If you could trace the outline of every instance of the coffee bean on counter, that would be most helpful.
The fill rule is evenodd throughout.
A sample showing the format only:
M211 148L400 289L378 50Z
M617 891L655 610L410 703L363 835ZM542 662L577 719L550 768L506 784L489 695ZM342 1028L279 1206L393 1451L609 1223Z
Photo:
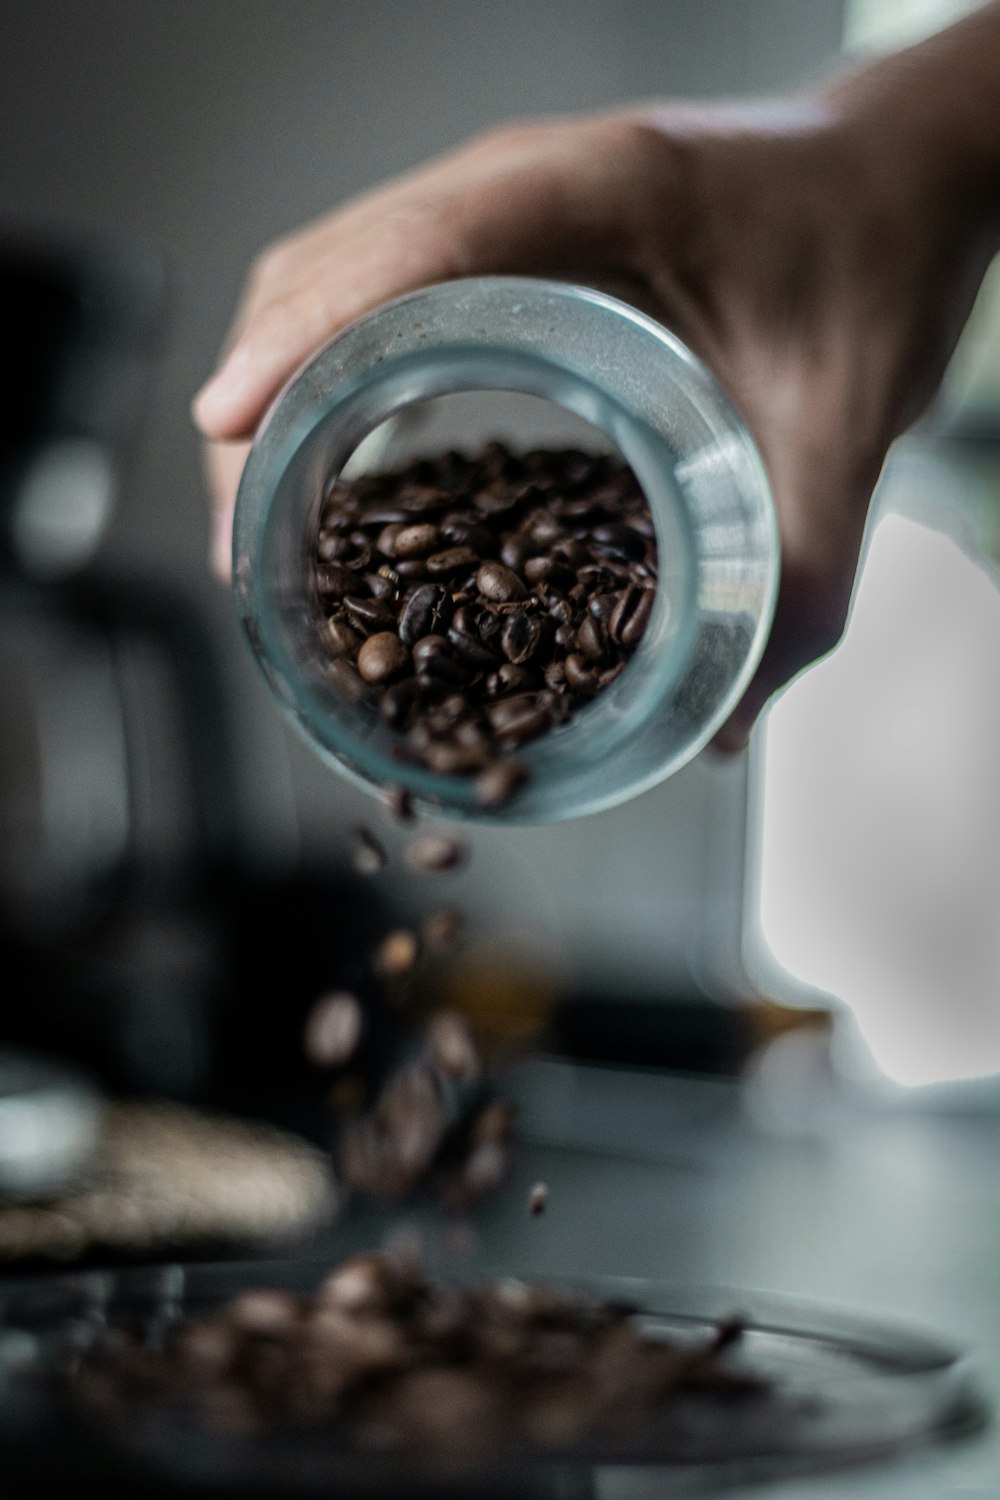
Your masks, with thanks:
M364 1023L361 1006L356 996L346 991L333 991L316 1002L307 1018L305 1032L305 1051L310 1061L321 1067L340 1067L353 1056L360 1041Z
M495 442L470 455L453 452L416 460L395 471L335 483L323 505L314 563L319 642L331 663L326 674L345 701L371 701L386 726L403 738L395 753L441 775L482 777L476 800L486 811L506 804L525 785L526 769L502 775L497 768L520 746L574 715L615 681L647 628L655 599L658 567L655 527L635 475L619 458L567 449L538 450L519 456ZM460 694L461 710L442 701Z
M534 1185L529 1192L527 1204L529 1214L536 1217L544 1213L548 1203L549 1191L548 1187L545 1183L539 1182Z
M461 844L449 835L433 832L427 832L413 839L407 848L405 858L410 868L421 873L445 872L454 869L463 861L465 852Z

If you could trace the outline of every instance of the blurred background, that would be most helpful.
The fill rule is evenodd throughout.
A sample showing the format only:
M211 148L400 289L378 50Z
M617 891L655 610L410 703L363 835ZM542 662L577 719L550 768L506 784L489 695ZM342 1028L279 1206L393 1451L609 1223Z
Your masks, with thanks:
M209 575L207 502L188 402L211 370L250 259L288 229L496 121L609 107L641 96L711 97L785 90L820 73L842 54L903 44L973 7L958 0L513 0L503 6L442 0L404 7L387 0L173 0L34 1L4 9L0 146L5 319L16 349L5 431L0 730L0 867L7 988L0 1040L76 1059L116 1091L222 1103L318 1134L318 1085L299 1058L302 1017L314 995L349 974L370 936L427 908L426 889L389 871L365 884L351 871L349 830L380 816L364 796L331 775L284 728L241 640L226 591ZM1000 615L996 586L1000 341L994 281L988 282L936 410L895 452L881 485L847 643L783 696L745 758L700 760L636 803L582 822L547 829L476 831L470 870L435 889L468 911L471 938L459 969L438 978L452 997L497 979L525 986L563 1054L723 1075L757 1067L761 1110L773 1121L810 1113L832 1077L879 1098L1000 1074L997 811L994 793Z

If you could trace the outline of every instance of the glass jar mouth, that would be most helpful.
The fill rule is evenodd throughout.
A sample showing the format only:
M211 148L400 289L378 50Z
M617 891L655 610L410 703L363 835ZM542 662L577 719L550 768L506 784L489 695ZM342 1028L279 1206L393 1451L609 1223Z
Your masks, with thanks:
M702 589L697 544L677 469L684 452L670 442L669 424L634 398L647 370L621 342L650 361L651 351L668 354L689 385L711 378L667 331L614 299L589 290L518 278L485 278L471 283L444 283L387 305L332 340L284 391L256 440L241 481L234 530L234 584L247 633L265 675L291 721L339 770L370 791L400 783L418 799L456 817L525 822L547 821L607 808L660 779L672 767L652 763L637 775L638 754L624 786L612 769L657 718L667 713L691 661ZM672 560L669 596L660 581L646 634L619 679L568 721L517 752L529 781L510 806L487 814L477 803L473 777L438 774L400 756L402 737L337 694L319 649L314 608L305 588L323 497L361 442L388 418L434 397L469 391L511 391L539 396L599 428L633 468L651 508L660 556ZM753 667L739 663L723 708L734 707ZM688 759L723 721L699 725L700 743L686 745ZM742 429L732 413L726 430Z

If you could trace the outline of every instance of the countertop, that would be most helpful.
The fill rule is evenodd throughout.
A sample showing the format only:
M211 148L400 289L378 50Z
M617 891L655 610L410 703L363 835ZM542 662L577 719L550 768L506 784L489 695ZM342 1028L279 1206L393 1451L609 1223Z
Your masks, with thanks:
M932 1332L971 1354L988 1402L1000 1392L1000 1115L985 1105L947 1112L916 1097L882 1103L829 1099L779 1128L755 1107L754 1090L741 1083L570 1064L542 1059L519 1069L513 1081L526 1135L511 1182L481 1217L476 1263L543 1275L621 1275L782 1293ZM1000 1498L1000 1425L993 1423L976 1435L889 1465L745 1490L757 1500L936 1500ZM545 1215L532 1219L524 1208L530 1184L539 1179L550 1185ZM612 1487L601 1490L600 1500L616 1500Z

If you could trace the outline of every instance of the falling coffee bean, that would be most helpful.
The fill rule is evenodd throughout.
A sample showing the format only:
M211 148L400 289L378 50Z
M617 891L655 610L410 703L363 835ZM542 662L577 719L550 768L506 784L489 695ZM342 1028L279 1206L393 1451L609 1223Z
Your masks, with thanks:
M335 991L316 1002L307 1019L305 1033L305 1049L307 1057L315 1064L326 1067L341 1066L352 1057L359 1043L363 1027L363 1018L360 1003L354 995L345 991Z
M387 856L384 848L369 830L359 827L354 830L351 857L353 867L358 874L369 876L376 874L384 868L387 862Z
M372 965L375 972L386 979L397 979L405 977L414 969L419 953L419 944L415 933L408 929L397 929L387 934L376 947L372 960Z
M444 872L454 869L465 859L462 845L451 836L433 832L428 832L413 839L407 848L405 856L407 864L415 871L422 873Z
M544 1213L548 1203L549 1191L548 1186L542 1182L538 1182L531 1189L528 1196L528 1210L530 1215L536 1217Z

